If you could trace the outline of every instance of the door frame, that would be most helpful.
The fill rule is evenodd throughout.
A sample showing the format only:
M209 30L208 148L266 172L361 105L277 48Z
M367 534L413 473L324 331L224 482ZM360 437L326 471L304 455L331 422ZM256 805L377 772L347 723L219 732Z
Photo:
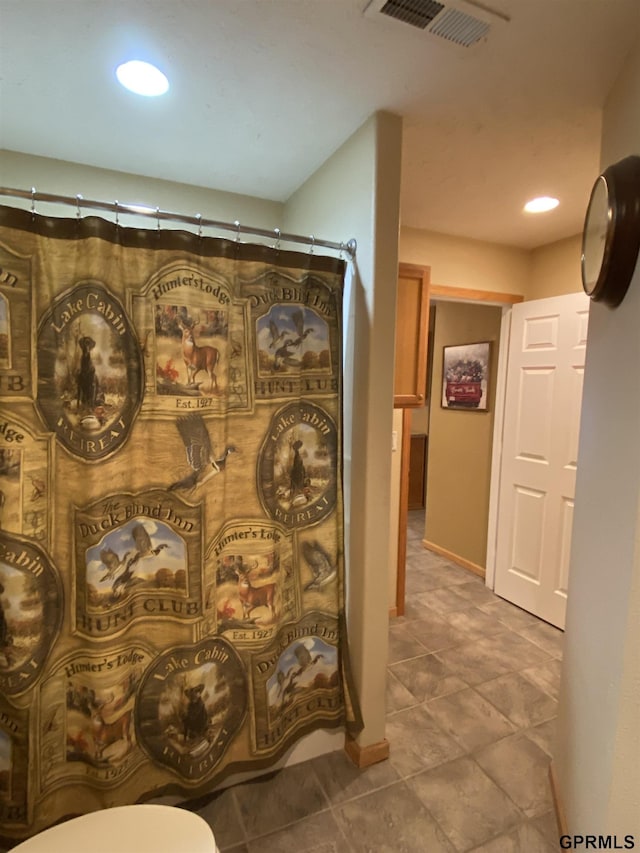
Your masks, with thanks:
M411 408L403 408L402 413L402 431L401 446L399 508L399 521L397 551L396 589L396 606L393 616L403 616L405 612L406 559L408 511L410 446L411 430Z
M503 444L503 437L504 417L506 402L506 387L512 311L511 307L503 307L499 347L492 447L487 544L487 551L485 571L485 585L493 590L495 586L496 559L498 528L498 512L500 493L500 474Z
M489 521L489 537L487 547L487 563L484 583L493 590L495 575L495 558L497 527L497 512L498 490L495 478L499 478L502 431L504 415L505 393L508 347L512 305L525 301L523 295L471 289L431 283L429 301L450 301L473 302L502 307L502 317L498 358L498 370L491 466ZM400 485L396 574L396 600L393 615L402 616L405 611L406 564L408 509L409 454L411 418L409 409L404 409L400 469ZM432 396L429 388L428 399Z

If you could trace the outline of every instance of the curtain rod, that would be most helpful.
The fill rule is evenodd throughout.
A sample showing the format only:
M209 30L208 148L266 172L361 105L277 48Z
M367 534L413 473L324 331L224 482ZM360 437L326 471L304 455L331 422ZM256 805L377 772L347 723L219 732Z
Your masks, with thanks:
M75 207L79 217L81 208L104 210L115 213L117 223L119 213L137 215L155 218L159 226L160 220L168 220L197 226L200 234L204 226L236 232L237 238L242 233L274 238L277 243L281 241L306 244L312 248L318 246L346 252L353 260L356 253L357 243L354 237L346 242L339 242L318 239L313 235L306 236L282 232L279 228L271 230L244 225L237 221L230 223L205 218L198 214L191 216L164 211L141 205L122 204L117 201L107 202L85 199L81 194L74 197L38 192L32 187L30 191L12 188L0 187L0 195L32 200L31 211L35 214L35 205L36 201L65 204Z

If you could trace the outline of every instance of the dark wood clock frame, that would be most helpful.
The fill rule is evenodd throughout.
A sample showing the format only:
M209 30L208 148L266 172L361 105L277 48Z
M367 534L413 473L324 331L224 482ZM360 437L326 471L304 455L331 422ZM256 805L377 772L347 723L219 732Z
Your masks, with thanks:
M624 298L634 273L640 249L640 155L630 155L605 169L598 177L593 186L585 218L583 233L581 266L583 287L592 300L604 303L613 308L618 306ZM588 282L585 271L585 252L588 246L587 236L592 217L599 212L594 210L592 204L597 191L603 183L606 191L607 205L607 217L604 240L604 250L597 278Z

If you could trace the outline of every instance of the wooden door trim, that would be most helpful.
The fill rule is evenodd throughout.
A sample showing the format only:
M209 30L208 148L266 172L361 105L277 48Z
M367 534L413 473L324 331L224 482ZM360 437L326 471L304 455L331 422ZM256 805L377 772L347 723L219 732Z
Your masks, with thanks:
M411 433L411 409L403 408L400 471L399 521L396 581L396 599L395 616L404 616L405 608L406 556L407 546L408 503L409 483L409 464Z
M516 304L524 301L524 296L518 294L489 291L444 285L430 283L430 298L441 298L457 300L492 303L503 305Z

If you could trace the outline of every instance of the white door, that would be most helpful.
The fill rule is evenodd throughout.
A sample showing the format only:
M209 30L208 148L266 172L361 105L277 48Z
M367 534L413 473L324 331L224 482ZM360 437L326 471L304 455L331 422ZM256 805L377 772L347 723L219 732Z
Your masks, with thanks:
M579 428L589 308L589 301L584 293L519 303L513 307L507 368L496 548L495 593L560 628L564 628L578 449Z

